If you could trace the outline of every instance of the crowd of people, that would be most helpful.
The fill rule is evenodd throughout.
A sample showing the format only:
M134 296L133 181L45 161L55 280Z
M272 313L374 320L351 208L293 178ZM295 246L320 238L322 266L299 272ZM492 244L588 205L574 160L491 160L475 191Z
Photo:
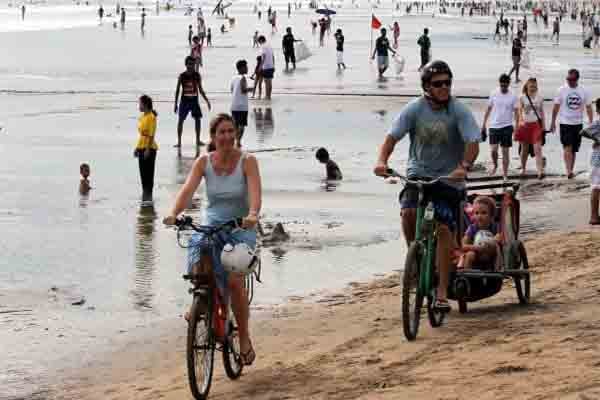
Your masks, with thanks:
M600 122L593 123L592 96L580 83L580 72L576 69L568 70L565 84L558 88L553 103L550 128L546 129L544 102L536 77L529 77L516 94L511 91L511 76L514 71L518 83L522 52L527 36L527 18L517 21L517 32L512 45L513 66L510 72L499 75L497 88L490 94L481 127L468 107L451 94L454 76L450 66L442 61L431 61L431 41L427 27L417 41L420 51L420 75L423 94L405 105L395 119L380 148L374 172L378 176L389 176L388 162L398 141L409 137L407 177L412 178L433 178L448 176L459 181L471 170L479 154L479 144L489 138L491 165L489 175L497 175L501 155L501 174L505 180L509 178L511 148L515 139L519 143L521 175L526 175L528 158L534 156L538 179L544 179L546 166L543 150L547 135L559 130L567 179L575 178L574 164L582 142L582 132L595 139L592 160L591 224L600 224L598 205L600 199ZM206 210L208 224L218 224L241 218L243 229L236 231L234 240L254 249L257 240L255 228L260 214L262 200L259 164L256 158L243 150L243 134L248 123L249 95L261 97L264 83L265 100L271 100L275 65L274 51L264 35L256 31L252 39L253 46L259 49L254 70L250 78L248 60L240 59L235 62L236 74L230 82L231 103L228 114L220 113L210 120L208 151L201 155L201 122L203 115L200 103L201 97L211 111L211 103L203 88L200 70L203 66L202 47L211 45L211 31L206 26L202 12L198 9L196 35L192 25L188 26L189 55L185 59L185 71L178 76L173 110L178 115L176 148L181 152L183 124L190 113L195 123L196 160L165 222L170 224L184 210L200 184L204 179L208 203ZM151 200L158 147L156 139L157 115L151 97L144 95L139 98L138 140L133 151L138 163L144 201ZM439 282L435 307L448 311L447 291L456 221L449 210L454 206L441 201L435 205L442 224L438 232ZM234 276L229 280L234 312L238 321L242 359L247 366L253 363L255 354L249 334L247 301L241 277ZM491 225L494 208L485 197L474 202L478 219L467 231L462 241L466 251L460 267L468 268L480 257L492 257L491 253L475 253L472 249L477 230L495 230ZM376 59L380 79L389 67L389 53L395 54L399 48L400 25L396 22L390 27L394 41L388 40L386 27L381 29L370 58ZM402 230L408 243L414 240L418 192L408 186L400 195ZM204 270L212 261L207 249L199 245L190 246L188 270L193 273ZM281 39L285 70L296 69L295 37L290 26ZM340 168L324 147L315 152L316 159L324 165L326 179L341 180L343 176ZM334 34L338 69L345 69L343 32L339 27ZM496 36L512 34L514 24L501 14L496 26ZM82 163L80 187L82 193L90 190L90 166ZM331 18L320 19L320 44L331 25ZM269 7L267 11L272 32L276 32L276 12ZM561 17L557 17L554 32L558 41ZM125 21L125 10L120 7L121 22ZM596 110L600 115L600 98L596 103ZM591 125L584 130L584 122ZM261 19L261 10L255 11ZM195 237L199 244L203 238Z

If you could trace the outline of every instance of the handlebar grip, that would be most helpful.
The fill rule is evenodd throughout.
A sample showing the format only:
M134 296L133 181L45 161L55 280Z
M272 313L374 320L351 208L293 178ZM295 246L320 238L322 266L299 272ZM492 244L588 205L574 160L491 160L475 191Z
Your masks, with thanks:
M179 227L191 224L193 221L192 217L183 215L176 219L175 224L178 228Z

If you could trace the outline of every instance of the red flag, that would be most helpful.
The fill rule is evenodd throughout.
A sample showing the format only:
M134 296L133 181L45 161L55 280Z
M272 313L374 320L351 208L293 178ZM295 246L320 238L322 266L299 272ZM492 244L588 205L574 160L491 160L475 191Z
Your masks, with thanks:
M372 29L379 29L382 25L380 21L372 14L372 18L371 25Z

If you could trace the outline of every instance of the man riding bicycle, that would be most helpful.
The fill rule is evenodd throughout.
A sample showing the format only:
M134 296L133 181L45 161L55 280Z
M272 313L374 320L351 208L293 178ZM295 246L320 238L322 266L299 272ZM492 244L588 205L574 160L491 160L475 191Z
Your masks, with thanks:
M388 162L396 144L408 133L410 142L407 172L408 179L434 179L445 176L452 178L447 184L457 190L463 189L467 171L473 164L479 153L480 130L471 111L464 105L451 95L451 90L453 75L448 65L442 61L432 61L421 70L422 96L409 102L395 119L389 133L382 144L374 171L377 176L388 177ZM442 311L449 311L450 307L447 300L447 291L451 266L451 252L456 244L452 233L456 228L456 205L433 198L439 222L438 230L437 253L439 279L435 307ZM407 243L411 243L415 237L418 192L416 188L408 186L400 194L402 229Z

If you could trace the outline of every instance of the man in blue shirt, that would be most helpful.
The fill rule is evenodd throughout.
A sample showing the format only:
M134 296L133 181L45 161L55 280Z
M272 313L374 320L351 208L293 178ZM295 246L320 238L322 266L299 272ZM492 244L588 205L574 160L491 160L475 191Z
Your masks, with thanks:
M381 147L377 163L374 170L377 176L387 176L388 162L397 142L408 134L410 142L407 171L408 178L427 178L434 179L444 176L450 176L456 182L451 185L461 189L465 184L457 184L456 181L464 181L467 171L473 164L479 153L480 130L473 115L467 107L450 95L453 75L448 65L442 61L433 61L425 66L421 73L423 96L409 102L395 119L390 131ZM455 246L455 241L451 232L456 224L455 215L451 212L451 217L438 227L437 265L440 278L435 307L448 312L447 292L451 262L451 251ZM409 244L415 239L416 212L418 196L417 190L409 187L402 192L400 200L401 206L402 229L406 240Z

